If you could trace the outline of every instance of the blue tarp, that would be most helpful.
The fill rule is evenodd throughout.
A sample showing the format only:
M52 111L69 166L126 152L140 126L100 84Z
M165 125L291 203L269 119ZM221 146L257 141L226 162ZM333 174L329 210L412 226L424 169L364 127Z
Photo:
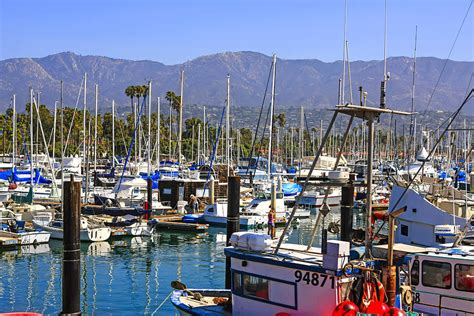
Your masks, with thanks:
M283 189L284 196L293 196L301 192L302 188L299 184L293 183L283 183L282 186L282 191Z
M30 182L31 178L32 177L26 176L26 175L30 175L30 171L26 170L22 170L10 169L12 170L8 170L0 171L0 179L2 180L6 180L11 181L17 183L26 182ZM39 169L35 169L35 173L34 178L33 180L35 184L50 184L52 181L45 178L40 174L40 170ZM17 175L25 175L25 176L20 177Z

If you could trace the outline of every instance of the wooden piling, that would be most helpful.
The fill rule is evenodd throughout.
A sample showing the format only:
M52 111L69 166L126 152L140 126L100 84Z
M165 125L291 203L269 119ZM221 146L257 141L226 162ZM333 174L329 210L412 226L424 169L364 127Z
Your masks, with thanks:
M240 218L239 214L240 210L240 176L229 176L228 181L228 197L227 220L227 237L226 242L229 247L229 241L231 237L234 232L238 232L240 227ZM230 257L226 257L226 265L225 286L226 290L231 288L231 262Z
M342 186L342 194L340 211L341 213L341 240L351 242L352 236L353 216L354 194L354 186L350 184L352 184L355 179L355 174L351 172L349 179L349 186Z
M81 315L80 304L80 206L81 182L75 182L72 174L69 181L64 182L64 196L63 219L64 223L63 232L63 259L62 282L62 311L59 315Z

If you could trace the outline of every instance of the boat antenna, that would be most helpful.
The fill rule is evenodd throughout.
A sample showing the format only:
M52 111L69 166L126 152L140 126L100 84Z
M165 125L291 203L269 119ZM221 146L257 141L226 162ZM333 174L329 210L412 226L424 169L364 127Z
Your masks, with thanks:
M346 45L347 25L347 0L345 0L344 5L345 5L344 14L344 28L343 32L344 36L343 45L343 66L342 83L341 100L341 104L344 105L345 103L345 83L346 63Z
M385 10L384 34L384 68L383 81L381 82L380 101L380 108L384 109L386 106L386 85L389 78L389 74L387 72L387 60L386 56L387 46L387 0L385 0L384 10Z

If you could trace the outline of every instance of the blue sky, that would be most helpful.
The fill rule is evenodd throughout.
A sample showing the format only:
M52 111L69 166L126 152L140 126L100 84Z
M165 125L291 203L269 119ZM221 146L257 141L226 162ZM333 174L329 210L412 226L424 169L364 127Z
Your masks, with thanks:
M269 54L276 53L278 57L288 59L315 58L325 61L342 59L344 7L344 0L177 0L160 1L128 0L0 0L0 59L19 57L40 57L64 51L70 51L84 55L98 55L137 60L148 59L170 64L180 63L202 55L220 52L249 50ZM417 55L446 58L471 0L388 0L388 33L387 56L413 56L415 26L418 25L418 42ZM348 38L350 60L383 59L384 0L348 0ZM474 9L473 5L450 59L472 61L474 54Z

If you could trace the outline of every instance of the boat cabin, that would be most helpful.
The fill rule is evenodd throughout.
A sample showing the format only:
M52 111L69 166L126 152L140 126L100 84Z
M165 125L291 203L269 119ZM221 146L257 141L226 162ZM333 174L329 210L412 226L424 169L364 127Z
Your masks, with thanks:
M225 247L225 255L231 259L231 271L232 313L238 315L275 315L279 313L287 313L291 315L331 315L334 309L348 294L353 278L345 276L342 272L343 265L348 262L349 244L344 242L336 241L329 241L328 246L328 254L322 255L319 248L312 248L307 252L305 246L293 244L283 244L277 257L270 251L252 251L238 247ZM249 241L249 247L257 247Z
M410 277L413 293L414 311L425 313L431 315L474 315L474 247L463 247L459 248L448 249L438 252L432 252L415 254L409 256Z

